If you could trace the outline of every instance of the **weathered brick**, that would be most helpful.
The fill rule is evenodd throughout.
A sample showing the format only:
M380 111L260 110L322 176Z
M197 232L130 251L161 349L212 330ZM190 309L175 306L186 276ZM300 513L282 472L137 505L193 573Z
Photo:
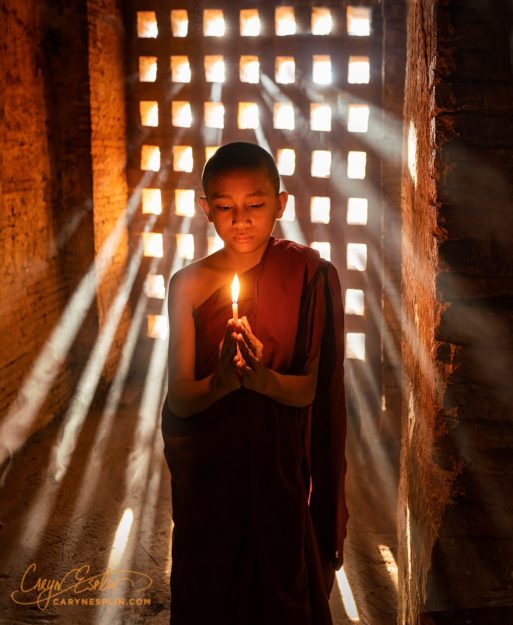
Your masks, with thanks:
M0 320L0 374L2 381L1 419L8 410L51 332L56 328L69 300L94 262L95 253L126 206L124 100L124 59L120 8L117 0L105 0L96 11L93 1L81 0L75 3L19 1L9 0L2 5L0 71L0 118L3 122L0 137L0 192L2 205L0 228L1 267ZM97 312L107 308L121 279L127 254L126 233L113 256L104 299L100 284L91 294L90 311L74 340L69 361L63 362L31 429L40 428L64 409L73 391L73 386L96 338L98 325L106 321ZM126 315L109 359L110 375L115 366L129 319Z

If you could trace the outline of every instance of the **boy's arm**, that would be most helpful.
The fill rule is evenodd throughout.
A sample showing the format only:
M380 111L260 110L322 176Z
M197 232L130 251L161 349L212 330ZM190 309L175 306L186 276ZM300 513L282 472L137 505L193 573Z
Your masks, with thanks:
M313 402L317 383L317 376L319 357L317 356L305 369L305 374L301 375L291 375L281 374L269 369L262 367L265 371L263 388L262 393L283 404L300 407L309 405Z
M191 281L189 276L179 273L174 275L169 285L168 305L170 332L168 366L168 403L171 411L181 417L187 417L205 410L224 396L240 387L240 383L233 360L236 350L236 342L232 335L233 327L228 325L220 353L218 366L213 374L200 380L195 380L194 372L195 362L195 330L192 312Z
M299 375L282 374L272 370L262 364L258 340L247 330L239 324L236 330L239 330L238 339L239 348L245 363L242 368L243 374L243 385L247 388L265 395L282 404L300 407L306 406L312 403L315 396L319 359L318 355L306 365L304 373Z

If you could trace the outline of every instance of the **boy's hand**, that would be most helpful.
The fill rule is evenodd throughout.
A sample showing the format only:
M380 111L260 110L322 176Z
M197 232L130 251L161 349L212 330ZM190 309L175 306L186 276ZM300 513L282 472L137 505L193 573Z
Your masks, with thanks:
M260 362L263 356L263 344L253 333L246 316L244 316L238 320L235 325L235 331L237 335L237 340L240 334L246 344L255 358ZM241 365L246 364L241 361Z
M214 383L220 387L229 391L236 390L241 387L241 381L238 372L237 359L237 336L235 330L235 323L231 319L227 325L225 336L219 347L219 357L218 366L214 374Z
M247 388L254 391L265 394L269 379L269 370L261 362L263 354L263 344L252 332L251 327L244 316L236 325L237 337L237 343L239 348L240 356L237 361L237 364L242 377L242 385Z

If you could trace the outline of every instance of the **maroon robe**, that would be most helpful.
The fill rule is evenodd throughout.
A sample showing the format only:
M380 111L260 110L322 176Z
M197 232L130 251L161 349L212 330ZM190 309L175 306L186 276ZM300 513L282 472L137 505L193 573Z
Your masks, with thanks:
M343 313L340 286L335 268L310 248L272 237L260 263L241 276L242 290L238 314L247 316L254 333L264 344L263 364L283 374L302 374L306 364L320 352L319 375L314 405L302 408L283 405L265 396L243 388L225 397L203 412L184 419L172 414L164 401L162 428L172 483L173 531L171 585L171 625L332 625L328 602L329 571L340 567L347 519L344 491L345 463L345 404L343 374ZM230 290L227 285L211 294L194 312L196 336L196 380L213 373L231 309Z

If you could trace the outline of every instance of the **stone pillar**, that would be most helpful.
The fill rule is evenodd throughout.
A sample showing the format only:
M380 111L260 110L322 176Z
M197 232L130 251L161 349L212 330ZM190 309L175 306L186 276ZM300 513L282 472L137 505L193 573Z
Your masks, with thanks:
M513 503L513 93L510 41L513 24L511 3L505 0L475 1L442 0L409 0L405 105L405 163L403 175L403 351L406 396L403 409L400 520L400 623L504 623L512 621Z

